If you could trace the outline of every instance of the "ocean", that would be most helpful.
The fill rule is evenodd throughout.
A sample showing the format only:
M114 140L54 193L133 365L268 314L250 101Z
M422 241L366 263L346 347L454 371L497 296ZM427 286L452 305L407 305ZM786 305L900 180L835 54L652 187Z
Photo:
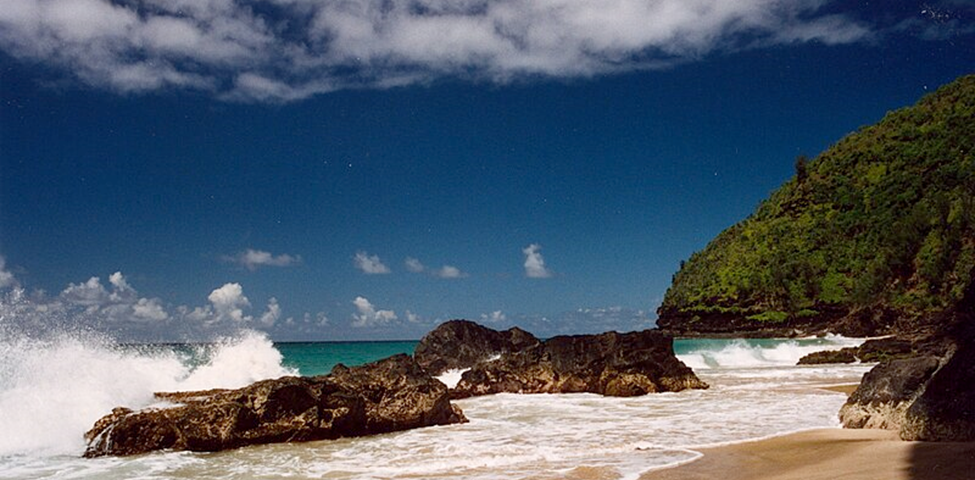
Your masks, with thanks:
M83 433L115 406L146 407L156 404L151 392L241 387L255 381L285 375L314 375L327 373L336 362L354 365L413 350L417 342L274 343L261 333L249 331L218 343L207 345L117 345L99 336L74 334L42 339L25 337L0 339L0 479L432 479L632 479L649 470L690 461L700 456L696 449L816 428L838 426L837 413L846 396L820 387L858 382L871 365L795 366L797 359L812 351L856 345L862 340L836 337L782 340L676 340L675 351L712 388L631 398L606 398L590 394L485 396L456 402L471 421L467 424L428 428L364 438L249 447L220 453L162 452L127 458L83 459Z

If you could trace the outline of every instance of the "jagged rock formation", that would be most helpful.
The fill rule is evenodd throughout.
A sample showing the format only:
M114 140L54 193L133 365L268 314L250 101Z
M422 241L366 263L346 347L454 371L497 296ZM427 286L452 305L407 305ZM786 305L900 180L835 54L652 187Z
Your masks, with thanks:
M131 455L164 449L202 451L218 451L256 444L307 441L375 434L421 427L466 422L463 413L450 403L446 386L430 376L408 355L399 355L358 367L336 366L329 375L316 377L290 377L261 381L241 389L157 394L160 399L178 402L174 407L135 411L119 407L98 421L86 435L89 445L84 456Z
M541 342L526 332L514 329L501 333L467 321L453 321L441 325L422 340L417 350L428 364L456 368L469 368L452 391L452 397L458 398L497 393L569 393L586 392L612 396L635 396L650 393L708 387L674 355L671 337L657 331L622 333L611 332L595 335L561 336ZM517 336L518 342L505 342L513 335Z
M467 320L451 320L440 325L425 335L415 348L414 357L419 364L433 375L439 375L449 370L468 368L477 363L507 353L521 351L540 344L540 340L528 332L516 327L503 331L497 331Z

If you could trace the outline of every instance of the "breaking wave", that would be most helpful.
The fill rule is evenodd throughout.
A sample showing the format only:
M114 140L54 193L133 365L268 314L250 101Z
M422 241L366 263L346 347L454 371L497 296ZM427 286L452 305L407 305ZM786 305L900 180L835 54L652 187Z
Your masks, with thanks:
M283 366L282 356L265 334L253 331L243 331L236 335L211 344L189 345L120 345L103 336L76 332L50 335L40 339L25 335L11 335L6 331L0 338L0 432L0 456L34 453L49 454L78 454L84 447L83 434L99 418L118 406L138 408L155 403L153 392L242 387L259 380L298 373Z

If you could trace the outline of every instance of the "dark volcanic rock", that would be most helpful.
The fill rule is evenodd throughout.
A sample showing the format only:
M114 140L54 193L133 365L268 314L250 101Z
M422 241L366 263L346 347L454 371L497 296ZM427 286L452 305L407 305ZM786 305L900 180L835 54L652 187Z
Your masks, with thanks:
M840 420L845 428L877 428L898 430L904 422L904 416L906 411L921 392L924 385L931 377L940 364L938 357L924 356L914 358L890 360L881 363L865 374L861 383L840 410Z
M170 408L157 408L140 411L118 408L98 421L86 435L89 445L84 456L129 455L164 449L200 451L217 451L255 444L319 440L375 434L426 426L466 422L461 411L450 404L446 386L431 377L407 355L399 355L367 365L350 368L339 365L327 377L290 377L261 381L241 389L158 394L159 398L180 403Z
M868 340L858 347L849 347L838 350L830 350L811 353L803 357L798 361L799 365L840 363L852 363L858 361L868 363L907 358L924 354L938 356L935 348L926 345L916 344L911 340L903 338L884 338Z
M491 350L489 354L470 355L478 361L466 363L456 361L451 368L468 368L452 393L455 398L506 392L515 393L558 393L587 392L613 396L635 396L654 392L677 391L689 388L707 388L707 384L699 380L690 369L675 356L672 347L672 338L658 331L648 330L623 334L612 332L596 335L565 336L555 337L544 342L521 342L521 349ZM445 356L431 350L428 341L425 354L440 358ZM467 321L464 329L474 328Z
M886 345L887 351L895 356L913 354L917 357L884 361L865 375L861 385L841 410L841 419L846 427L875 427L896 429L904 440L951 441L975 441L975 281L969 284L964 298L956 308L945 312L936 319L942 330L934 335L924 335L913 340L909 354L904 344L895 342Z
M838 350L831 350L814 352L799 358L798 365L832 364L841 363L853 363L857 361L856 355L857 349L852 347L849 347Z
M415 349L414 357L418 363L433 375L439 375L448 370L468 368L479 362L484 361L505 353L521 351L539 344L539 340L531 334L517 327L502 331L494 330L466 320L451 320L440 325L423 337Z
M868 340L861 345L857 350L857 357L863 362L873 362L910 357L914 355L914 343L910 340L899 338L884 338Z
M907 409L905 421L899 435L906 440L975 441L975 326L970 318L966 332L959 333L956 337L956 348L947 361L933 376L918 399Z

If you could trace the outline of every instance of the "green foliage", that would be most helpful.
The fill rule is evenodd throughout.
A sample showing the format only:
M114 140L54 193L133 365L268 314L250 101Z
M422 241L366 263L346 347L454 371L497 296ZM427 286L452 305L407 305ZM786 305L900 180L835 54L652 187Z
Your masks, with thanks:
M770 323L781 323L785 321L789 318L789 314L787 312L775 311L767 311L759 314L751 315L745 318L749 320Z
M959 301L975 275L975 75L963 77L919 101L915 106L888 113L883 120L849 135L811 161L800 155L795 162L796 176L770 195L751 216L721 233L704 249L684 261L663 301L664 308L698 312L740 312L765 322L795 316L821 305L852 307L883 303L913 314L949 307Z

